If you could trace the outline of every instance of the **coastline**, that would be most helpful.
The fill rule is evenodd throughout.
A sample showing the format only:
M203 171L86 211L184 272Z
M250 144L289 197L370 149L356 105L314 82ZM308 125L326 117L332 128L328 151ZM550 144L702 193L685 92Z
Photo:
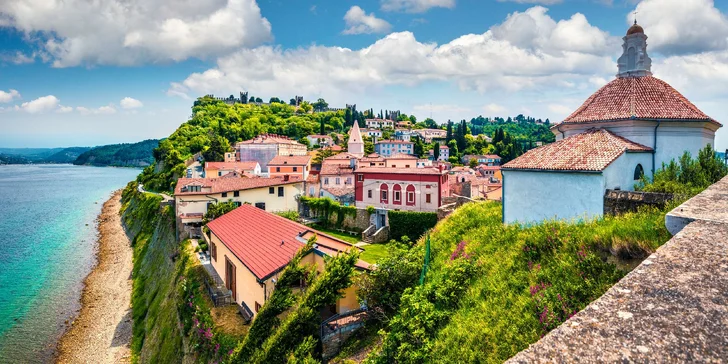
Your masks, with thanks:
M81 310L57 344L56 363L115 363L131 361L130 345L132 333L131 299L132 283L131 277L133 264L132 260L133 252L130 242L122 225L119 212L121 204L121 190L117 190L104 204L97 220L98 238L97 262L89 274L84 280L84 287L81 298Z

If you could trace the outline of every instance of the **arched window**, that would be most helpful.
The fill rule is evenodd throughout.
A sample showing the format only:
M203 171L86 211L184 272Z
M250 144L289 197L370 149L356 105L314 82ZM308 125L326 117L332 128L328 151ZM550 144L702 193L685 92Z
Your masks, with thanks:
M636 65L636 52L634 47L630 47L627 52L628 59L627 62L627 67L628 71L632 71L635 69Z
M639 180L644 173L643 166L642 168L641 164L637 164L636 168L635 166L634 176L634 180Z
M388 203L388 185L385 183L384 183L380 185L380 202L383 203Z
M415 187L411 184L407 186L406 191L406 201L407 205L412 206L416 205L415 204Z
M393 203L397 205L401 205L402 204L401 187L399 184L395 184L393 187Z

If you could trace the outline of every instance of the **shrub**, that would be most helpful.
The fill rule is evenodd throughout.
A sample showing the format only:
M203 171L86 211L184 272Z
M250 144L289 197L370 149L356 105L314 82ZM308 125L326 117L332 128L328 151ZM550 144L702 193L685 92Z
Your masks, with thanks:
M299 219L299 215L298 211L294 210L291 210L287 211L277 212L276 214L287 219L297 222Z
M390 239L401 240L403 236L405 236L414 241L418 240L427 230L433 228L437 223L437 213L425 212L397 211L389 211L388 215L390 230Z
M719 159L709 143L706 147L700 150L697 158L693 159L690 153L686 151L677 161L673 160L667 164L663 163L662 167L655 172L652 179L644 175L636 185L636 189L647 192L657 192L690 195L695 195L714 183L725 177L728 173L728 166Z

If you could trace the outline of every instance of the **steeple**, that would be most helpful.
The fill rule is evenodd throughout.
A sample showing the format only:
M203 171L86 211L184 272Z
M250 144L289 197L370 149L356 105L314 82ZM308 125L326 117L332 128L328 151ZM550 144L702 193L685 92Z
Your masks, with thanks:
M348 145L348 153L352 154L360 158L364 156L364 144L358 123L355 119L354 123L349 133L349 137L347 147Z
M635 77L648 76L652 75L651 70L651 59L647 53L647 38L642 27L638 25L635 18L634 24L629 28L625 37L623 37L623 53L618 60L618 72L617 77Z

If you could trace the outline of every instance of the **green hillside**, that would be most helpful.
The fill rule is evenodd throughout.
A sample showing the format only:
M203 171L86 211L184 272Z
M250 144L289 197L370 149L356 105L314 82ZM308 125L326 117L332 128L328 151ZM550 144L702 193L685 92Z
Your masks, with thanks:
M96 147L86 151L79 155L72 163L78 165L109 166L126 167L145 167L150 165L154 162L153 151L159 144L159 140L151 139L135 143L114 144Z

